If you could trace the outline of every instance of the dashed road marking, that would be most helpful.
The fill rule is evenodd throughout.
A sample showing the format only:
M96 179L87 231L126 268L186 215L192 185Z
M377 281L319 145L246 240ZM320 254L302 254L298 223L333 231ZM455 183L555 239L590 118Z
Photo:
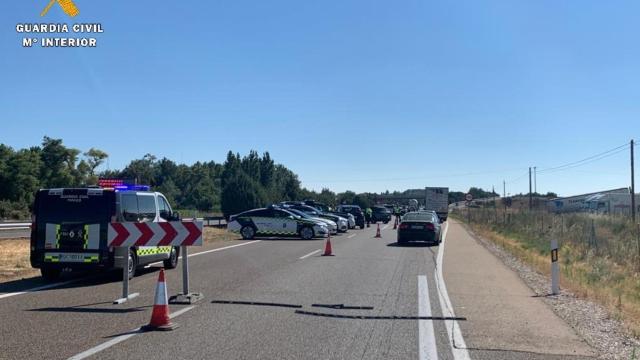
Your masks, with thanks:
M434 360L438 359L437 349L433 323L433 320L422 319L418 321L419 333L419 360ZM426 317L428 318L432 316L431 306L427 279L425 275L418 275L418 301L419 307L418 311L421 318Z
M301 257L299 257L300 260L304 259L318 253L322 251L322 249L318 249Z

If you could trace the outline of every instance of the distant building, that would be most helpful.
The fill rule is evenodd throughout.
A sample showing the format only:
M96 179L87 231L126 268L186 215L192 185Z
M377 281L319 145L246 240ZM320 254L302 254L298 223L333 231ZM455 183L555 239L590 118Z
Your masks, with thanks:
M617 189L565 197L559 197L547 201L547 209L552 212L559 213L571 212L588 211L593 208L593 212L614 213L614 209L618 212L624 212L625 194L627 199L627 213L630 209L631 200L629 188L619 188Z

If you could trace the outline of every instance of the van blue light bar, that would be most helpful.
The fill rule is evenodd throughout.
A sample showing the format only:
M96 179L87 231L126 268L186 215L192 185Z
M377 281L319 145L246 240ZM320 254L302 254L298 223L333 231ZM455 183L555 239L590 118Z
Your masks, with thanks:
M118 185L114 187L115 190L126 191L124 190L135 191L149 191L151 186L147 185Z

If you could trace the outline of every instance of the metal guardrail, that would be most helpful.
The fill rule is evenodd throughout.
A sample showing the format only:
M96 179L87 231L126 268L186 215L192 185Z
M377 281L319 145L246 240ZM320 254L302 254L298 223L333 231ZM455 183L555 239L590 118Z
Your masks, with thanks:
M26 229L30 228L31 224L32 223L26 222L17 222L15 223L0 223L0 230L11 230Z

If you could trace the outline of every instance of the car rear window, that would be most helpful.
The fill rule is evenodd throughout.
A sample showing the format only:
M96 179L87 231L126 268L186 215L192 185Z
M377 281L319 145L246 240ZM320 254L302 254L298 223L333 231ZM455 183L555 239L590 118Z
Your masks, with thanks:
M41 223L81 223L108 222L115 208L115 195L113 191L105 191L101 189L57 189L53 190L43 190L38 193L36 203L35 213L37 221Z
M407 213L406 215L402 217L403 222L404 221L425 221L430 222L434 219L432 219L432 214L430 213Z

